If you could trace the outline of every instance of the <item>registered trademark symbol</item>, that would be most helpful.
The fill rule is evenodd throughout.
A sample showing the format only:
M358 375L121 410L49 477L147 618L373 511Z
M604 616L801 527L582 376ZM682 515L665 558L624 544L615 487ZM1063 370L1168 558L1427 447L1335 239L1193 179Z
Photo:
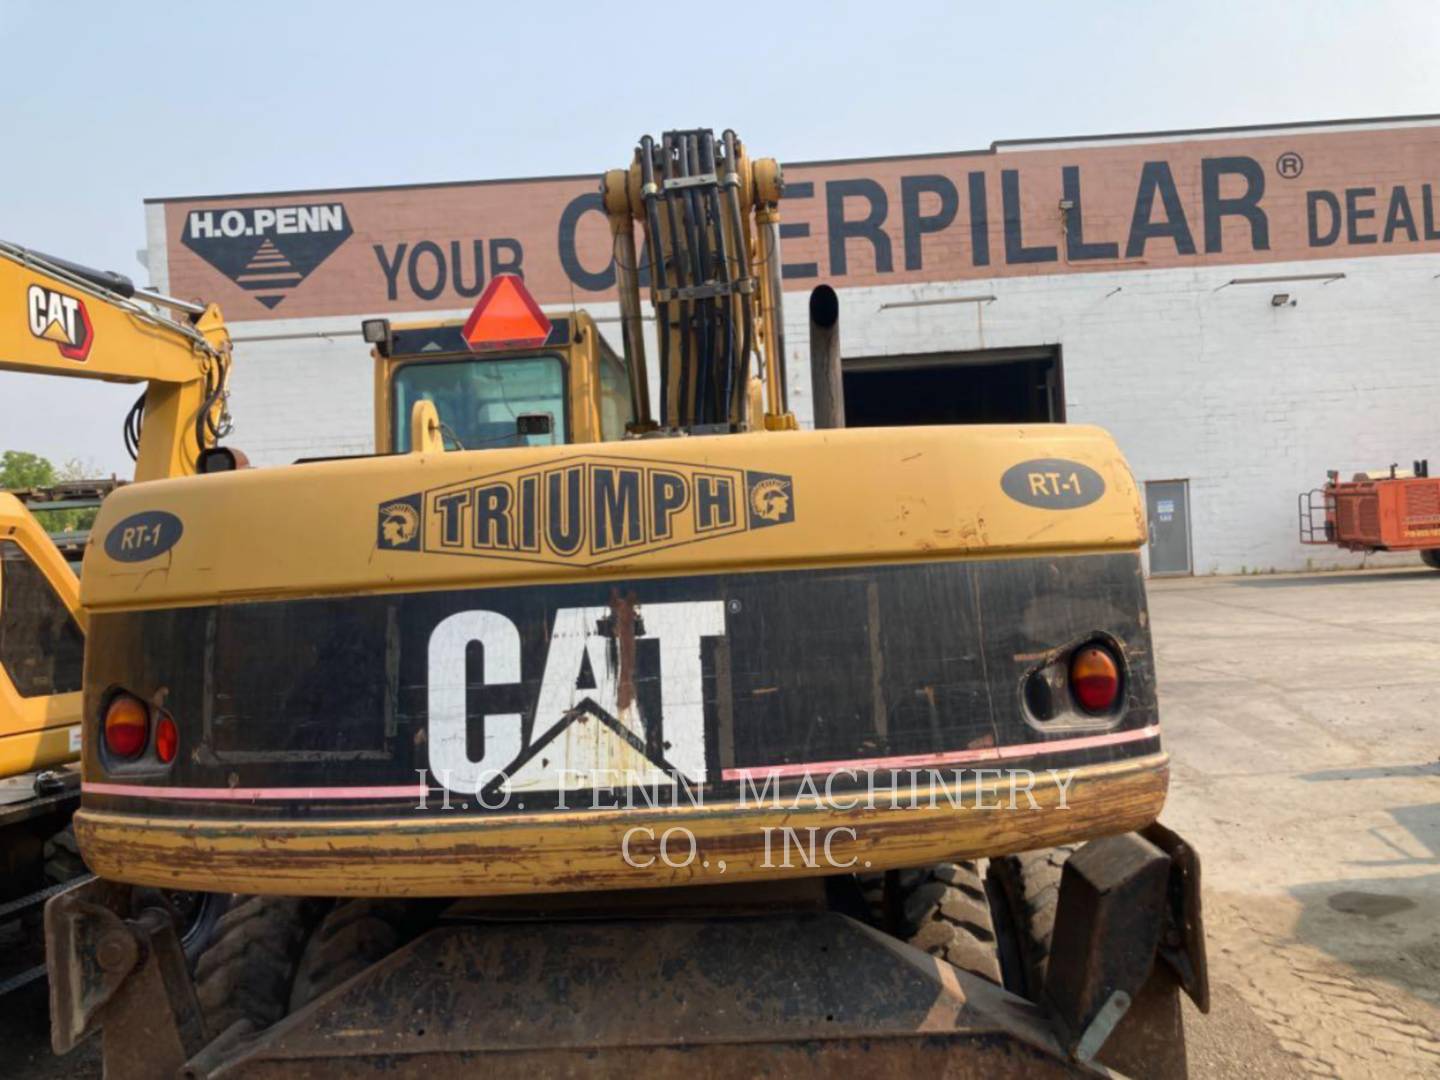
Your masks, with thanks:
M740 612L742 607L741 603L738 599L733 599L728 602L728 609L731 614L736 614Z
M1287 151L1277 158L1275 166L1277 172L1283 179L1296 179L1303 173L1304 165L1303 159L1297 152Z

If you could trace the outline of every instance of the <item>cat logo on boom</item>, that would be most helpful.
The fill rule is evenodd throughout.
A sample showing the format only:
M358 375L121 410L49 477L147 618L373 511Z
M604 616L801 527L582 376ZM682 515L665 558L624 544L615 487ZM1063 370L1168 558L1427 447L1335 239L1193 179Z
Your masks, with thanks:
M27 305L30 331L36 337L56 344L62 356L77 362L84 362L88 357L94 337L93 327L84 303L80 298L38 285L30 285L27 294Z

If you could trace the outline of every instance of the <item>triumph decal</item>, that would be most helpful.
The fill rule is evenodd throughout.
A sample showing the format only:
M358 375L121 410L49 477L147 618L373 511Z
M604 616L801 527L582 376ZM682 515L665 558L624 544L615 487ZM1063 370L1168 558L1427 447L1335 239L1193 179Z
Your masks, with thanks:
M796 516L793 479L787 474L629 459L571 458L540 468L520 468L383 501L378 507L376 544L381 550L416 551L572 565L594 565L665 548L792 522Z
M354 232L343 203L191 210L187 215L181 237L185 246L241 287L256 294L256 299L272 310Z
M725 635L725 605L720 601L657 603L638 606L617 596L610 607L562 608L555 614L537 697L525 711L489 712L478 718L482 737L474 738L467 718L473 687L510 686L524 682L520 630L510 618L493 610L463 610L444 619L430 635L428 650L429 771L445 789L479 795L591 788L597 776L624 777L627 784L702 784L707 780L701 642ZM659 684L658 708L647 714L637 696L637 679L655 680L656 670L639 670L637 641L655 641ZM471 645L481 646L478 675L472 666Z
M62 356L77 362L84 362L88 357L94 338L93 328L83 300L65 293L38 285L30 285L27 291L27 305L30 332L36 337L56 344Z

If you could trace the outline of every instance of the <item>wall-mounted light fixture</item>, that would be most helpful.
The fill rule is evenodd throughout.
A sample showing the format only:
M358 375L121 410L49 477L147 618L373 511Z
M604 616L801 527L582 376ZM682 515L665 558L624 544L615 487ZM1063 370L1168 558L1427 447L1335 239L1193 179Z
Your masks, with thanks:
M1297 301L1292 300L1290 294L1286 293L1277 293L1272 295L1270 303L1272 307L1280 307L1288 305L1294 305Z

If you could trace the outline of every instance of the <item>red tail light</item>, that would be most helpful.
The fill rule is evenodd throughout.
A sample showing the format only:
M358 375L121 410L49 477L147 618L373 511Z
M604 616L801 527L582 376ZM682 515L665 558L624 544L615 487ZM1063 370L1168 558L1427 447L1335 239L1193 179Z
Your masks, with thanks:
M1120 689L1120 676L1118 663L1112 653L1102 645L1091 644L1081 647L1072 655L1070 667L1070 685L1076 701L1085 711L1096 714L1106 713L1112 710L1118 698Z
M157 755L162 763L168 764L175 758L178 747L178 732L175 722L171 716L163 713L156 727L155 747Z
M149 728L149 707L136 696L121 692L113 698L107 708L103 724L104 743L108 752L118 758L136 758L143 752L148 742Z

